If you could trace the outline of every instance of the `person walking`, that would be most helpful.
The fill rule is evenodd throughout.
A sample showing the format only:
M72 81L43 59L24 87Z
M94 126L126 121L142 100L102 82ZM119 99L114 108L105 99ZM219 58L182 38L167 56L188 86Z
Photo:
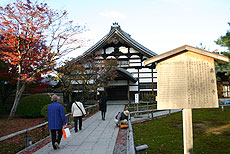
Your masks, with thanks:
M99 104L99 109L101 112L102 120L105 120L105 116L107 109L107 100L108 100L106 92L103 91L100 97Z
M73 103L71 108L71 112L73 116L74 120L74 125L75 133L78 132L78 120L79 122L79 130L82 130L82 119L83 115L86 116L86 112L82 103L78 101L77 101Z
M54 150L55 148L55 150L60 148L60 144L63 133L62 135L62 129L67 127L66 124L67 124L64 110L62 105L59 103L60 97L54 94L51 98L52 103L49 105L47 111L48 127L51 132L52 144Z

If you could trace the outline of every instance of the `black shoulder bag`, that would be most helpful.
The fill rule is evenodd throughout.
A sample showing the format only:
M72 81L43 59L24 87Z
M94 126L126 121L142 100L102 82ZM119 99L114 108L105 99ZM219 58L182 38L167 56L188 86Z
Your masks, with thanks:
M82 113L82 117L86 117L85 116L82 110L78 105L79 104L75 103Z

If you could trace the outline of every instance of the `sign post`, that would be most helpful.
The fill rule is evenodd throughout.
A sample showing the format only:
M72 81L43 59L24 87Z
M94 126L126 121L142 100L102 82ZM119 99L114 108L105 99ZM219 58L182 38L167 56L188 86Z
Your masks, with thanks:
M174 109L182 109L183 115L183 128L184 150L184 154L193 154L193 138L192 115L192 108L219 108L218 100L217 91L215 70L214 59L221 62L227 62L229 61L228 57L223 56L203 50L186 45L165 53L151 58L144 61L144 65L146 65L157 62L157 66L156 66L158 78L157 85L158 88L157 93L157 110Z
M183 132L184 148L184 154L193 154L193 134L192 119L192 109L184 109L182 110L183 118Z
M139 99L139 94L137 92L135 95L135 103L137 106L137 112L139 109L138 110Z

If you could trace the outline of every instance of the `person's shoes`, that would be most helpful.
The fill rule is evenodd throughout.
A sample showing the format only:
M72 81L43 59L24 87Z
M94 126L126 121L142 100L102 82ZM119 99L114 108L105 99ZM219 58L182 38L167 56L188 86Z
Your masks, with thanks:
M59 148L60 150L60 147L58 143L56 141L55 144L54 144L58 150Z
M82 130L82 128L79 128L79 130Z
M79 130L75 130L75 133L79 132L77 131Z

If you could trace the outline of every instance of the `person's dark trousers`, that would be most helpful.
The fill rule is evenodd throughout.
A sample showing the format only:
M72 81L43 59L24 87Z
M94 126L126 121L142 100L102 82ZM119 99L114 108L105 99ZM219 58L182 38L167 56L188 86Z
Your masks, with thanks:
M78 132L78 119L79 121L79 130L83 129L82 128L82 116L77 116L79 117L74 117L74 124L75 132Z
M105 112L101 111L102 119L103 120L105 120Z
M62 129L57 129L59 130L51 130L52 144L54 149L56 149L58 148L54 145L56 141L59 145L62 137Z

